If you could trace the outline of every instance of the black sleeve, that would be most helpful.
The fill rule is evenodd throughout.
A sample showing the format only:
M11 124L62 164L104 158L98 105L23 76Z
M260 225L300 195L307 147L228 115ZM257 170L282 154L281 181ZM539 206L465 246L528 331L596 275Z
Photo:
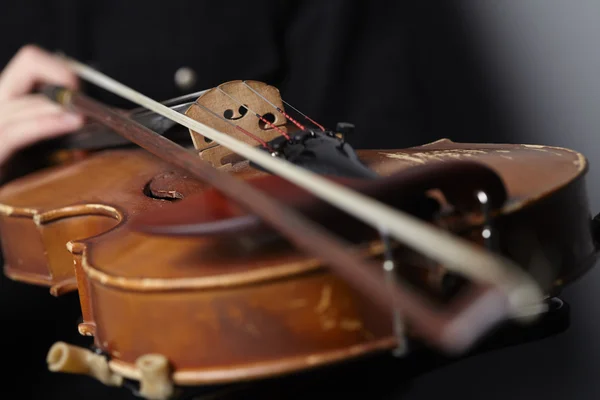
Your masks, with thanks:
M295 2L290 12L283 47L286 69L286 75L282 85L285 95L291 103L331 128L339 121L347 121L356 124L356 134L349 142L360 148L399 148L427 143L445 137L458 141L479 141L502 134L502 124L482 69L474 39L458 6L447 2L375 0L308 0Z

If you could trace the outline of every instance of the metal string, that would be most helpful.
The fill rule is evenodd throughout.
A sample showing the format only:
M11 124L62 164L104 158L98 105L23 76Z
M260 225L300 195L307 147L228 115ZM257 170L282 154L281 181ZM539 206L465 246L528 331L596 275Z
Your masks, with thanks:
M299 128L302 130L305 130L305 127L286 113L280 108L274 104L261 94L246 83L244 79L243 84L251 90L261 98L275 108L279 112L281 113ZM281 99L283 103L284 103L313 124L323 131L326 129L320 124L315 121L285 101L286 100Z
M246 83L246 81L241 82L250 90L253 92L263 100L269 104L279 112L282 114L295 125L301 130L305 130L305 127L293 118L286 113L280 108L269 100L263 95Z
M288 106L301 115L306 119L312 123L324 132L327 130L323 127L323 126L312 119L284 100L282 98L282 102L286 105Z
M248 106L242 103L242 102L226 92L219 87L216 88L222 93L238 104L254 114L258 118L270 127L276 130L283 135L286 139L291 140L291 139L287 133L267 120L262 116L248 107Z

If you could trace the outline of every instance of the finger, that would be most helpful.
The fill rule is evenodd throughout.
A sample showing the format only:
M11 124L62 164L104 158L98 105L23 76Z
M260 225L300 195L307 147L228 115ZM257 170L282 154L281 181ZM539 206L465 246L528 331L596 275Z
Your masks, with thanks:
M84 118L78 115L63 112L56 114L41 115L33 118L18 120L0 130L0 143L5 153L11 153L21 148L39 141L71 132L82 127Z
M65 63L49 53L35 46L29 45L22 48L12 59L0 75L0 101L16 97L30 92L37 83L45 83L59 85L71 88L77 88L78 81L76 76Z
M64 112L64 108L58 104L51 101L43 95L39 94L28 95L2 102L0 102L0 129L5 126L19 119L24 119L33 117L37 115L47 114Z

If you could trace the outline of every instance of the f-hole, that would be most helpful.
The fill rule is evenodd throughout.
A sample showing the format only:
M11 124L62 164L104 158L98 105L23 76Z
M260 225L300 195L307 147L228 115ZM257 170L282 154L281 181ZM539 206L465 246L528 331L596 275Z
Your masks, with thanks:
M223 117L227 120L233 121L238 120L242 118L247 114L248 110L245 106L240 106L238 110L239 116L240 117L235 117L234 111L231 109L226 109L223 113ZM205 144L206 143L210 143L214 140L204 137Z
M223 117L228 120L234 121L242 118L247 114L248 110L245 106L240 106L238 110L238 112L240 116L239 117L235 117L234 110L230 109L226 109L223 113Z
M265 123L263 120L259 120L259 125L260 129L265 130L270 129L272 128L272 124L275 122L276 118L274 114L270 113L266 113L261 117L265 120L269 122L269 124Z

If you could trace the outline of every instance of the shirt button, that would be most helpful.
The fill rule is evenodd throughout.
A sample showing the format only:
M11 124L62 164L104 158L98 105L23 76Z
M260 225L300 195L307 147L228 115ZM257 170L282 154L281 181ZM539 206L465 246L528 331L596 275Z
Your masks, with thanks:
M181 67L176 71L174 79L175 79L175 83L179 89L184 90L188 90L192 88L196 82L196 74L191 68L187 67Z

